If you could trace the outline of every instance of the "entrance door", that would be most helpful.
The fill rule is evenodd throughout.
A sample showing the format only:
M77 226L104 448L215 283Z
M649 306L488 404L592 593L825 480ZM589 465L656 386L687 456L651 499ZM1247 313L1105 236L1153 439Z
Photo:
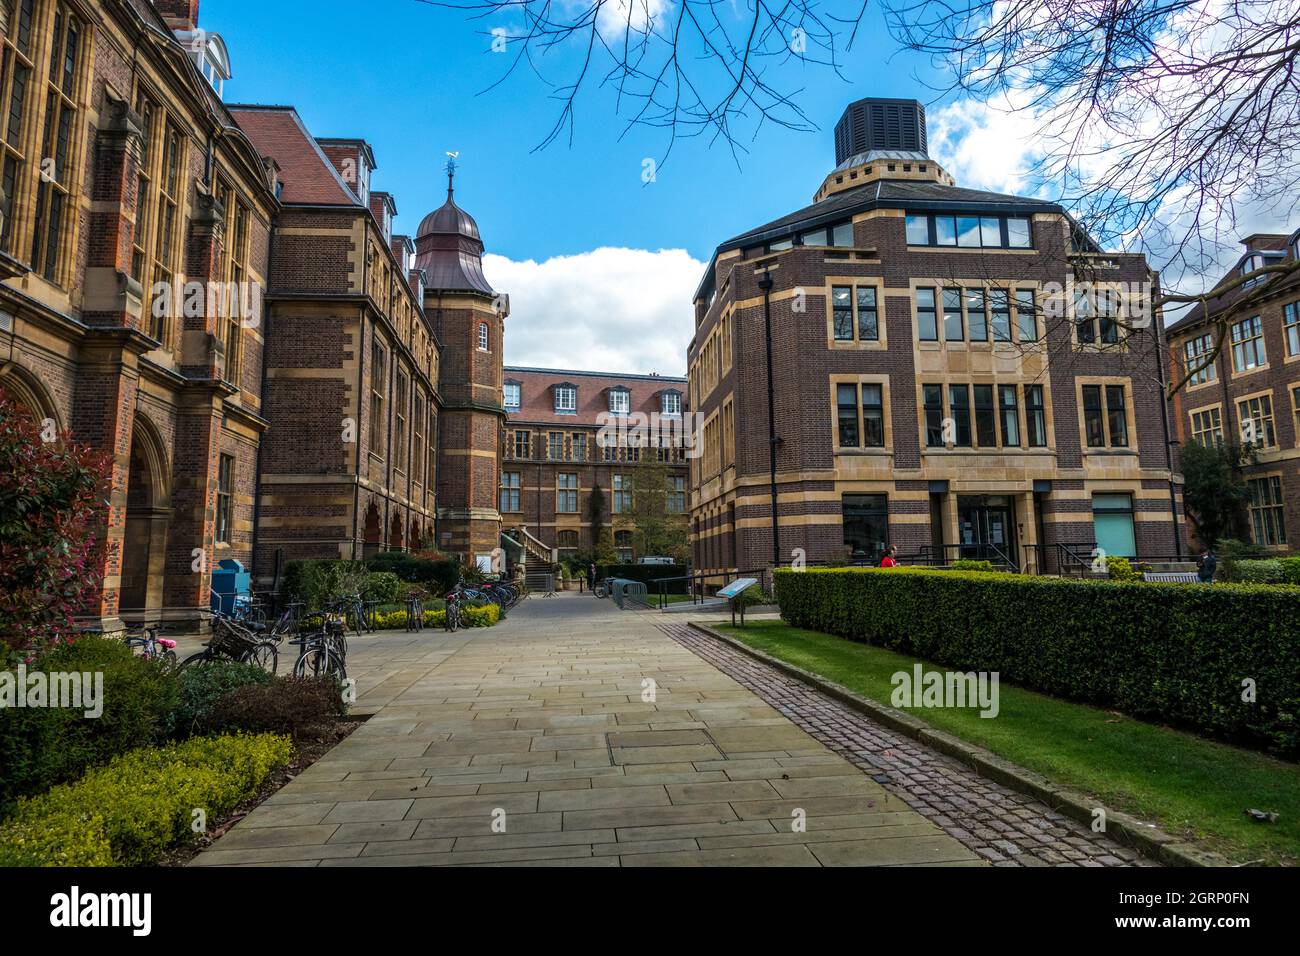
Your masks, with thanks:
M169 514L166 474L161 464L165 458L152 432L137 421L133 429L129 463L127 505L123 535L119 604L121 612L139 613L161 609L162 603Z
M1016 547L1014 522L1010 498L1003 496L963 496L958 498L960 553L962 558L973 560L1013 561Z

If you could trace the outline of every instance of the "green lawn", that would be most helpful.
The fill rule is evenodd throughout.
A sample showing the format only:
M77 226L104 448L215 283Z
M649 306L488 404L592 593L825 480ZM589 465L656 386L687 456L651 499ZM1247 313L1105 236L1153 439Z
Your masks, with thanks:
M1237 862L1256 861L1284 865L1300 864L1300 766L1179 731L1134 720L1117 713L1053 698L1001 683L999 716L989 719L979 717L978 709L908 708L934 727L973 743L1068 787L1097 797L1102 804L1157 823L1168 832L1188 838ZM717 624L717 630L782 660L817 674L888 706L892 691L891 674L911 669L917 658L772 621L759 621L743 627ZM1273 824L1254 822L1244 812L1251 808L1279 812L1279 821ZM926 664L926 671L942 669Z

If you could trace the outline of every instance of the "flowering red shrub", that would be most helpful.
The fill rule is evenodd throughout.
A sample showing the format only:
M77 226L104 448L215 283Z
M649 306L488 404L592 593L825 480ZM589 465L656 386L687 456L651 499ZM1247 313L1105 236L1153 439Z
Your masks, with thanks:
M111 466L106 455L73 444L67 434L52 442L42 441L42 426L0 389L0 642L13 652L69 637L75 633L74 616L85 611L99 584L95 563L97 529L102 522Z

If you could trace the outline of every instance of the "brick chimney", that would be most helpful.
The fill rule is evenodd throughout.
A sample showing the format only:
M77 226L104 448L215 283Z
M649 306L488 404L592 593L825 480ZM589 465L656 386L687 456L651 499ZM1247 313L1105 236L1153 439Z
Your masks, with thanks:
M364 140L356 139L317 138L317 143L345 182L364 205L369 206L370 196L370 176L376 168L373 152L370 147Z
M155 8L167 23L168 27L174 31L192 31L197 27L199 7L199 0L153 0Z
M412 256L415 250L414 243L408 235L393 235L390 240L390 249L401 265L403 273L409 270Z
M386 242L392 242L392 222L397 213L395 201L389 193L381 191L371 191L369 203L370 210L381 230Z
M1241 243L1247 251L1264 250L1269 251L1285 250L1289 236L1285 235L1256 233L1242 239Z

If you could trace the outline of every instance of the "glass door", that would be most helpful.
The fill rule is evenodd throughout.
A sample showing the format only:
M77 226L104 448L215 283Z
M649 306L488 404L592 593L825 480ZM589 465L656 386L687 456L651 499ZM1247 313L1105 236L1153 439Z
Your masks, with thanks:
M1005 496L974 496L958 498L960 558L971 560L991 560L997 563L1014 562L1015 540L1015 529L1010 500Z

